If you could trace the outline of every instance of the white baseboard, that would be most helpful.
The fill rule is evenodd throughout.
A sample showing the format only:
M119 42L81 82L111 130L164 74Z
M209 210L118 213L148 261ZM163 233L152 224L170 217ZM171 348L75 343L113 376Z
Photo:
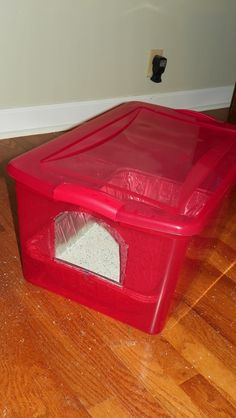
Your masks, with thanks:
M132 96L98 100L76 102L18 108L0 109L0 139L30 135L39 133L54 132L70 128L118 104L128 101L135 100L147 102L175 108L195 109L200 111L219 108L228 107L233 93L233 86L220 87L204 89L172 92L150 95Z

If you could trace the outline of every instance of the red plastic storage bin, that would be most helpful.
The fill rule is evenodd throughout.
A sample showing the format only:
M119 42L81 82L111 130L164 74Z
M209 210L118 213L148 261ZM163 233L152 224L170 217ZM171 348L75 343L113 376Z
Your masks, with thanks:
M236 132L234 127L192 111L175 110L139 102L131 102L119 106L85 123L60 137L13 160L8 167L9 173L16 181L22 259L25 278L31 282L77 301L149 333L157 333L162 329L168 313L190 240L201 232L220 206L236 178Z

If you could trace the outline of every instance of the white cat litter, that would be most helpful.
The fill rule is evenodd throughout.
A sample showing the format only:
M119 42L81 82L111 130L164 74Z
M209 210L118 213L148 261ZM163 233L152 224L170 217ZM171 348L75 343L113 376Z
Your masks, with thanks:
M118 283L120 282L120 261L119 244L103 226L93 221L90 221L85 224L76 234L61 245L56 246L56 258L71 264L95 273L98 275Z

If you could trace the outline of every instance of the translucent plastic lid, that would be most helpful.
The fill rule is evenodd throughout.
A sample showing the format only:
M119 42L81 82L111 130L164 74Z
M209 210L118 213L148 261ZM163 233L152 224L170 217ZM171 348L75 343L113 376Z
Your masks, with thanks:
M232 127L195 112L170 109L138 102L132 102L120 106L86 123L43 146L36 149L13 161L9 170L12 175L30 186L42 191L51 190L55 199L69 202L99 213L104 216L136 225L152 228L161 222L172 231L181 231L181 226L189 224L212 207L219 197L231 186L235 179L236 145L236 130Z

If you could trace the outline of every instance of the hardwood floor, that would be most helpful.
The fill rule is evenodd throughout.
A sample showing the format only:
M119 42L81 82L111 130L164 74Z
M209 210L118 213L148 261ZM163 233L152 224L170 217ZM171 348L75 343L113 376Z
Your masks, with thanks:
M0 331L0 418L73 418L82 417L105 418L146 417L161 418L236 417L236 261L236 189L232 194L229 206L211 246L204 255L201 267L194 270L194 278L183 299L169 319L163 332L157 336L150 336L61 297L27 283L23 278L15 229L17 225L14 185L5 172L6 163L12 158L58 135L58 133L4 140L0 141ZM188 277L196 260L192 258L190 250L189 267L181 272ZM207 112L223 119L228 116L225 110ZM203 257L200 251L199 258Z

